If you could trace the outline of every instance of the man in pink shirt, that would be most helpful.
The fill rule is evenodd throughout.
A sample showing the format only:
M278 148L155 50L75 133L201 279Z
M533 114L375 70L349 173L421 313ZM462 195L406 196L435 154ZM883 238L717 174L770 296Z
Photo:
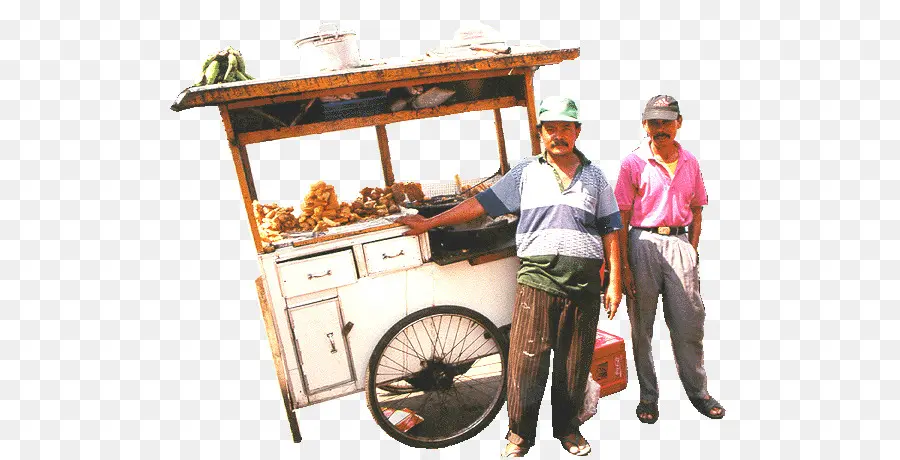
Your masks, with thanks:
M658 95L648 101L643 112L642 123L648 137L623 160L616 187L615 193L624 226L619 232L623 281L632 331L633 353L640 389L640 400L636 410L637 418L644 423L655 423L658 418L658 386L651 350L652 330L656 315L658 298L662 293L664 317L670 332L679 377L691 402L699 412L710 418L721 419L726 411L707 391L707 379L703 362L704 307L700 294L697 266L699 261L697 248L701 231L702 207L709 203L697 159L674 139L683 122L677 100L668 95Z

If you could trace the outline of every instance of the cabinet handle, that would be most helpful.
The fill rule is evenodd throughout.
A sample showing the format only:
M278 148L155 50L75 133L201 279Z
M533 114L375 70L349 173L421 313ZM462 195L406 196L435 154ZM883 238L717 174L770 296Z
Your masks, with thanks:
M326 272L318 275L308 274L308 280L310 280L314 278L319 278L327 276L329 276L333 273L332 272L330 269Z
M335 343L333 337L333 333L329 332L331 333L326 334L326 337L329 339L331 347L331 353L333 354L338 352L336 348Z
M394 258L404 255L404 251L402 250L397 254L392 256L388 256L388 255L383 253L382 256L383 256L383 260L387 259Z

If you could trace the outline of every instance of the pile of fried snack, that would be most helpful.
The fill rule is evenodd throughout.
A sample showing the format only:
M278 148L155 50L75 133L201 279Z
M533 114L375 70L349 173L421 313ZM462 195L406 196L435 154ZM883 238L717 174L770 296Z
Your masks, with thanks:
M391 187L365 187L360 191L360 195L353 203L339 202L334 187L322 181L318 181L312 185L304 200L299 217L293 214L294 207L280 207L275 203L263 205L254 200L254 213L260 236L265 243L283 239L282 233L304 231L322 232L330 228L353 223L375 217L379 217L400 212L399 204L407 201L416 203L425 199L420 183L394 183Z

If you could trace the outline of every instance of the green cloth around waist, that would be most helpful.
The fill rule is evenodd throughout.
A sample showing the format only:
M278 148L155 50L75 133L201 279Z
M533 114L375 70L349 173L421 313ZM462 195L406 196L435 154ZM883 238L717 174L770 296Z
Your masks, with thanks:
M589 299L599 299L602 290L601 279L602 260L561 255L547 255L545 256L532 256L521 259L521 264L517 274L517 282L555 295L565 297L577 301Z

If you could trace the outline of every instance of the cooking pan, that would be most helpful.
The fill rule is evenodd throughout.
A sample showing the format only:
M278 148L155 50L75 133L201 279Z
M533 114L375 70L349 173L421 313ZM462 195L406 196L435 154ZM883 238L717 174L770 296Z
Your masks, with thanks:
M415 209L424 217L431 217L452 208L466 199L473 195L479 190L478 187L500 176L500 170L490 176L485 178L476 184L470 187L467 192L463 192L452 194L438 195L427 198L415 204L407 202L402 206ZM457 188L462 188L458 175L457 178Z
M443 249L451 251L465 249L487 248L498 244L515 233L517 219L516 215L507 215L492 219L488 218L487 223L479 226L468 225L464 224L459 226L441 227L431 230L429 233L432 246L438 246Z
M416 209L420 215L427 218L433 216L450 209L465 200L466 197L456 194L438 195L422 200L415 204L407 202L402 206L409 208Z

